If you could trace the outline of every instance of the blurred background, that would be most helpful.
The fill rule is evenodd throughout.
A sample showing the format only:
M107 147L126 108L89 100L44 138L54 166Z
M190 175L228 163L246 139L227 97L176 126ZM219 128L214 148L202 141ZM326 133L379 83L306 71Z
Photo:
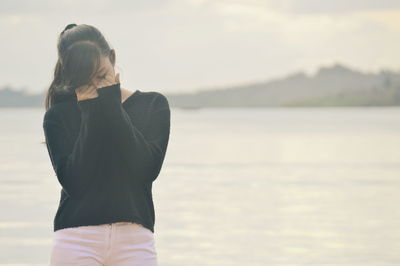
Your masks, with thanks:
M45 94L51 82L57 58L56 42L61 31L70 23L89 24L98 28L117 52L116 71L120 73L122 86L128 90L157 91L167 96L171 107L171 136L163 168L152 188L156 214L155 236L160 265L400 265L399 189L400 151L400 0L343 0L329 1L307 0L222 0L58 1L20 1L2 0L0 10L0 47L3 52L0 67L0 211L0 265L47 265L53 236L53 219L59 203L60 188L45 147L42 125Z

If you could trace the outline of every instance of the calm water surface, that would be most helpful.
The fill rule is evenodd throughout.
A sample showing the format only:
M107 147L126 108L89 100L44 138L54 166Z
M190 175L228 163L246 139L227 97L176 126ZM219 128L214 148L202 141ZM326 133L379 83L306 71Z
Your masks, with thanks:
M400 265L400 175L400 108L305 108L267 109L204 109L188 111L173 109L171 113L171 134L169 147L163 168L153 187L156 215L155 236L160 266L231 265ZM0 109L0 161L0 265L47 265L53 236L52 225L59 199L60 187L51 166L45 146L39 143L44 140L42 125L43 110L35 108Z

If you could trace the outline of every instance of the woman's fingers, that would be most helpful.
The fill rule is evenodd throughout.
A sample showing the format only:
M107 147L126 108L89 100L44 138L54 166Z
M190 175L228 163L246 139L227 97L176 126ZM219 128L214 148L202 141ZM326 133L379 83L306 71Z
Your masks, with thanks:
M93 81L89 84L78 88L75 91L77 95L78 99L78 100L91 98L96 97L98 96L97 89L104 87L113 85L119 83L120 83L120 73L115 74L114 69L111 68L107 73L104 79L102 79L97 82Z
M117 76L115 76L113 72L109 71L104 79L100 81L97 85L97 88L100 88L108 86L113 85L119 82L119 73L117 78Z
M96 97L98 96L96 88L93 84L88 84L90 85L83 86L75 89L75 92L78 100L82 100Z

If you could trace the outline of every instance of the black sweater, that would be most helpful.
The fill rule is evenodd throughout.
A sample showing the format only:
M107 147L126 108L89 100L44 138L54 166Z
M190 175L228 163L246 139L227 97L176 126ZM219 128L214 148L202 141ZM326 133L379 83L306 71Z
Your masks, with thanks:
M75 93L65 96L49 108L43 116L43 127L49 156L56 176L62 188L58 209L54 219L54 231L65 228L89 225L97 225L123 221L139 223L154 232L155 215L152 196L152 184L159 175L165 156L168 144L170 129L170 108L166 97L157 91L142 92L137 90L121 104L121 96L120 83L96 89L99 97L78 101Z

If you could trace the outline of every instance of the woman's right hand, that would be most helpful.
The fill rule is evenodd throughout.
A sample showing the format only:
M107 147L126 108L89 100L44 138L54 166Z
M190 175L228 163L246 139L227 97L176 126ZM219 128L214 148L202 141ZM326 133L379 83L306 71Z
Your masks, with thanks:
M83 86L82 86L75 89L75 92L77 96L77 100L79 101L89 99L98 97L97 88L91 84Z
M104 78L100 79L96 82L97 81L93 81L88 85L82 86L75 89L78 101L98 97L98 94L97 89L100 88L107 86L110 86L120 82L120 77L119 73L115 74L114 69L110 67L109 67Z

